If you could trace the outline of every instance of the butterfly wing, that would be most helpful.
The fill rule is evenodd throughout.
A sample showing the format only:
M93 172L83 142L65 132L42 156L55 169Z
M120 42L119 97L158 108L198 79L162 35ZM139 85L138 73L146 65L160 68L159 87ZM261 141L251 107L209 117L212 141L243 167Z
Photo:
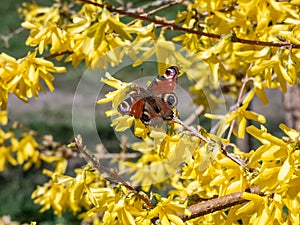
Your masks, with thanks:
M172 66L167 68L164 75L162 76L157 76L152 82L148 88L149 91L153 93L157 96L162 98L165 102L172 106L176 106L178 102L177 96L174 94L174 90L177 86L177 81L179 73L179 71L177 67L176 66Z
M177 67L176 66L172 66L168 68L167 67L165 74L162 76L157 76L152 82L148 88L148 90L157 95L168 93L173 93L173 92L177 85L177 81L179 73L179 71Z
M135 88L130 89L128 95L130 96L127 98L119 104L117 109L119 113L120 113L123 115L128 115L133 116L136 118L141 118L142 116L143 111L144 107L144 101L143 99L146 94L147 91L144 89L139 87L135 87Z

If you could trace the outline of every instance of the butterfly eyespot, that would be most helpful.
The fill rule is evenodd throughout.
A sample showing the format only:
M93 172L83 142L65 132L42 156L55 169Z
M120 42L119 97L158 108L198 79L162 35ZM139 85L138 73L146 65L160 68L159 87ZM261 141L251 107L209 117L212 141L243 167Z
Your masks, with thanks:
M125 100L126 101L121 102L118 107L117 110L122 114L126 114L130 112L131 107L129 103Z
M163 100L168 103L168 104L172 106L176 106L178 102L178 100L175 94L164 94L163 96Z
M168 79L171 78L172 78L179 74L178 68L176 66L172 66L172 67L167 68L164 76Z
M145 112L143 113L141 118L142 122L147 123L150 121L150 117L145 113L147 112Z

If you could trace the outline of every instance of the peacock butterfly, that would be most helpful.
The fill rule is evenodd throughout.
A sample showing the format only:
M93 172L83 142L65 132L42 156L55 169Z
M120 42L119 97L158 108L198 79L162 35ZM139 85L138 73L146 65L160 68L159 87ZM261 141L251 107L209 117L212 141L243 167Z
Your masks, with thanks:
M156 126L160 125L164 120L172 120L174 114L173 109L177 104L177 98L174 92L175 87L176 89L179 72L177 66L172 66L167 68L163 76L157 76L146 89L139 87L132 88L129 92L129 97L127 98L119 104L117 109L120 114L125 115L129 115L141 120L145 125Z

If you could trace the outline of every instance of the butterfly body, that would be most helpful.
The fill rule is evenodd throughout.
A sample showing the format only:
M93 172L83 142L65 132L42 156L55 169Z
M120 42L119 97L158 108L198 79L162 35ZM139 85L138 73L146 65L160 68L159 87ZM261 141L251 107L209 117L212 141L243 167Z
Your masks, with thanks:
M129 92L129 97L120 103L118 107L118 111L123 115L129 115L141 120L145 125L156 126L161 124L165 120L172 120L173 116L173 109L177 103L177 96L173 93L175 88L177 85L177 79L179 72L177 67L173 66L168 68L163 76L159 77L159 76L154 79L147 89L141 88L135 88Z

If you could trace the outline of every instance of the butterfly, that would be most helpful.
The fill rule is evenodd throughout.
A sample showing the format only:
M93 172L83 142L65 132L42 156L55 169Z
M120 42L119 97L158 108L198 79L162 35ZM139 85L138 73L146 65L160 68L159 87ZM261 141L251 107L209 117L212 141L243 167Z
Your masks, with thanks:
M146 89L137 86L130 89L128 93L129 97L120 103L117 108L118 112L122 115L129 115L141 120L143 124L153 126L159 126L165 120L172 120L174 115L173 108L177 105L178 101L177 97L174 93L174 90L177 86L177 81L179 73L179 69L175 65L167 68L163 76L157 76Z

